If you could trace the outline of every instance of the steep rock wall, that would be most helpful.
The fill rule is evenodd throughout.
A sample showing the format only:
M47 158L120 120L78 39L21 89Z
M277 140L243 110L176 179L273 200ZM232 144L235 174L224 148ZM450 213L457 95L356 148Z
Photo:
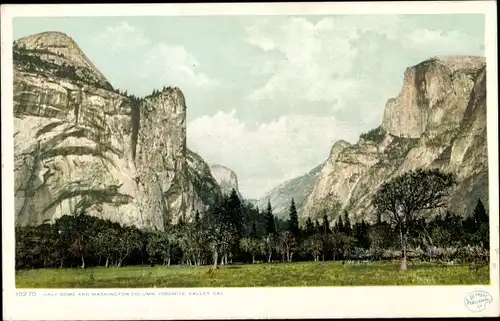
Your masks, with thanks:
M174 223L182 216L188 219L198 210L203 210L221 196L220 189L203 159L186 149L185 98L178 88L166 88L144 99L130 98L115 91L106 79L67 35L47 32L20 39L14 43L14 102L15 220L17 225L34 225L53 221L63 215L72 215L84 212L120 223L146 229L163 229L166 224Z
M460 215L468 215L473 209L478 199L488 202L488 172L486 134L486 74L484 57L455 56L430 59L408 69L405 73L403 87L399 95L387 102L380 131L380 138L372 139L360 139L355 145L335 144L329 159L321 171L313 189L307 200L304 211L304 216L317 217L325 213L336 215L342 210L347 210L352 220L373 219L375 212L371 200L378 187L383 183L404 172L418 168L437 168L454 173L459 181L454 190L449 209Z

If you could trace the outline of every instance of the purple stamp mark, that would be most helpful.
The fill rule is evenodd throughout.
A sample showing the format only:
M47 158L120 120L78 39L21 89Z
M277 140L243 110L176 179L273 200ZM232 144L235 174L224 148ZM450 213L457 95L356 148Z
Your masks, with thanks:
M491 303L493 299L491 295L487 292L483 291L473 291L466 296L464 300L464 305L465 303L466 308L473 312L480 312L486 309L487 306Z

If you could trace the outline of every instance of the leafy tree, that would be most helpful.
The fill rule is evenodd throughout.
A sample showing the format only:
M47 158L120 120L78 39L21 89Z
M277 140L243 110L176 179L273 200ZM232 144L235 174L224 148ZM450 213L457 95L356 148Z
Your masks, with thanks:
M146 250L149 257L150 264L153 264L155 259L159 254L160 253L161 239L160 233L156 232L154 232L148 234L148 239L146 247Z
M437 226L432 229L431 236L432 241L434 246L442 247L443 248L447 247L452 244L451 239L451 234L448 230L441 227L442 226Z
M248 253L251 254L252 258L252 263L255 263L255 257L259 250L259 243L256 239L252 238L245 237L240 240L240 246L243 251Z
M330 247L333 253L333 260L335 261L337 257L337 254L341 254L343 250L343 243L345 235L343 233L339 232L332 232L325 240L326 245Z
M58 231L63 234L61 237L64 243L67 244L68 252L71 256L80 260L82 268L85 268L85 258L90 250L92 245L93 236L90 232L96 232L85 228L87 224L89 224L92 218L82 213L74 216L64 216L59 219Z
M454 177L450 174L446 174L434 169L428 170L418 169L418 170L407 172L383 184L377 191L373 200L377 211L384 215L388 215L393 228L395 232L399 233L402 252L402 257L401 270L407 270L407 257L408 235L410 231L414 226L419 214L424 210L428 210L444 206L448 197L449 189L454 185Z
M382 223L378 223L370 228L368 232L368 238L370 245L370 249L373 251L376 258L381 258L384 249L387 249L391 247L393 243L393 232L389 225Z
M311 236L310 236L303 241L300 246L302 254L307 255L311 255L314 261L319 261L319 257L322 252L323 248L323 240L321 235L319 234L315 234Z
M252 246L251 239L247 237L243 237L245 238L240 239L240 247L244 252L251 253L252 251ZM253 258L252 263L254 263L254 256Z
M269 264L271 261L272 256L275 250L278 246L276 235L272 233L269 233L268 235L261 240L261 253L267 256L267 260Z
M206 215L203 215L202 220L202 225L206 232L207 242L212 253L213 267L217 268L219 253L223 253L224 254L228 247L228 243L231 239L230 224L225 216L223 204L216 204L207 211Z
M117 266L120 267L122 266L124 260L128 258L130 254L136 250L141 248L143 244L141 236L139 232L136 228L130 227L125 227L123 232L120 236L119 240L117 244Z
M96 247L99 257L103 257L106 259L105 264L106 269L111 264L113 259L117 254L117 249L120 235L120 231L112 225L111 225L105 230L99 232L96 236L95 241Z
M342 235L344 236L342 240L342 253L344 257L344 258L348 258L352 255L353 251L355 248L356 244L356 240L354 237L346 235Z
M297 250L297 244L295 236L289 231L284 231L286 232L282 232L279 236L279 251L282 256L284 262L286 257L286 261L290 262L293 260L293 256Z

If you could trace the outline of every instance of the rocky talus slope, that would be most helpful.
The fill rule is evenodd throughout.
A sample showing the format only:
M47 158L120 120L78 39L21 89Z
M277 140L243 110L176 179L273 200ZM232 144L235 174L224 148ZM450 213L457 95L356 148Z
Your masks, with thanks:
M163 229L166 224L174 223L181 217L188 219L198 210L203 210L221 196L221 191L204 160L186 148L186 103L182 92L176 88L164 88L144 98L128 97L116 91L69 36L57 32L47 32L19 39L14 44L14 119L15 189L16 225L33 225L53 221L62 215L84 212L120 223L146 229Z
M374 218L375 211L371 201L373 195L381 184L404 172L418 168L438 168L456 175L458 183L453 192L449 210L461 215L467 215L472 212L478 198L488 204L488 176L486 118L486 74L485 59L481 57L455 56L432 58L407 69L405 73L402 90L397 97L388 100L385 110L381 126L355 144L340 141L334 144L329 158L321 170L304 207L303 216L317 217L325 213L335 213L344 208L353 220L364 218L370 220Z

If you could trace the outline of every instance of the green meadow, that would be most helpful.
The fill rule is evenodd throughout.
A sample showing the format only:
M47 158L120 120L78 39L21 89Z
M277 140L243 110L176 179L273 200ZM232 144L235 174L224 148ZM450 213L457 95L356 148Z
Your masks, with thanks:
M23 270L16 272L16 288L114 288L217 287L272 287L325 286L428 285L468 285L489 283L489 266L465 265L450 265L434 263L418 263L410 264L407 271L399 271L400 262L345 263L337 262L311 262L264 264L226 265L214 270L208 266L132 266L117 268L107 268L101 267L82 269L75 268Z

